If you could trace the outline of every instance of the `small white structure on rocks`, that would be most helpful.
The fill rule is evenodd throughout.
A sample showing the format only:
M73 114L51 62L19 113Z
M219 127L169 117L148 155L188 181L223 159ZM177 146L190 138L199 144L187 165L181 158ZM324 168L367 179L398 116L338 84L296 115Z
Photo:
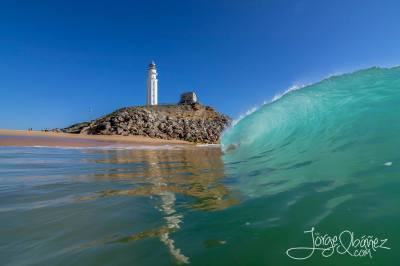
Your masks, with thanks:
M186 93L182 93L181 96L179 104L192 104L197 102L198 100L197 96L195 92L184 92Z
M158 103L158 85L156 65L155 64L153 60L149 65L148 69L147 86L147 105L157 105Z

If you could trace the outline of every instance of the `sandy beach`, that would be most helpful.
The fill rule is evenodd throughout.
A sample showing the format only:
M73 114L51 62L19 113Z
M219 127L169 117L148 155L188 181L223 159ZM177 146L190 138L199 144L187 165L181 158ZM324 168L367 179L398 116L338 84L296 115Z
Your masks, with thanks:
M140 136L130 136L108 135L88 135L48 132L38 131L16 130L0 129L0 146L49 146L53 147L57 146L66 147L82 147L105 146L120 144L123 145L165 145L169 144L172 145L181 144L191 145L191 143L178 140L170 140L156 139Z

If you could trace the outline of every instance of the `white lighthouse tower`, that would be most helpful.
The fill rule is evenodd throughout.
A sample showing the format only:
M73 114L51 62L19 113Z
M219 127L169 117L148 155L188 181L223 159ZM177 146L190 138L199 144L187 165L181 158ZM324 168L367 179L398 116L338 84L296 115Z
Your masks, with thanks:
M148 71L147 84L147 105L157 105L158 103L158 87L157 72L155 64L153 60L149 65Z

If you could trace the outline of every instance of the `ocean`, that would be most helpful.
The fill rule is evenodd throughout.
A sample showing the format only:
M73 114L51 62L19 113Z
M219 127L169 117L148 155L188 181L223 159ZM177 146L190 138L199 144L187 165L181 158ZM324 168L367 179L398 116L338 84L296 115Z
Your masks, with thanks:
M329 78L317 83L287 93L272 102L267 103L238 121L224 133L220 146L116 146L92 148L0 147L0 265L277 265L398 265L400 260L400 211L400 68L372 68Z

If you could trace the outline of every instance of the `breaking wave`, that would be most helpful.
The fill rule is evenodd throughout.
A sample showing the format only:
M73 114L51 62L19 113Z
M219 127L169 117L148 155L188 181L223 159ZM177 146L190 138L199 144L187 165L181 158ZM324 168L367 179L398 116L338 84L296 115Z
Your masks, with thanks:
M315 84L293 88L239 120L222 135L221 146L225 153L224 161L234 169L233 174L253 175L260 178L240 181L246 183L252 182L251 191L259 190L256 185L267 182L285 180L292 185L299 184L306 181L328 179L340 182L340 178L353 178L360 175L385 175L384 168L396 167L400 162L400 154L398 150L400 146L400 67L386 68L375 67L343 75L330 77ZM277 185L272 187L279 192ZM262 192L268 192L267 188Z

